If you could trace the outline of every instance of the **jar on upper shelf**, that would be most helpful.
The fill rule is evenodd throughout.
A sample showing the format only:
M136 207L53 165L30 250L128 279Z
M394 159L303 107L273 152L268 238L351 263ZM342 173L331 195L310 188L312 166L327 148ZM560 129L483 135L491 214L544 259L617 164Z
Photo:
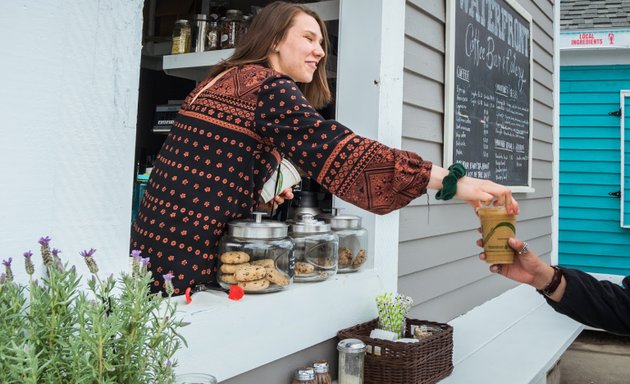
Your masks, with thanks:
M181 54L190 52L191 44L192 29L190 24L188 20L184 19L178 19L175 23L172 36L171 54Z
M337 234L339 239L338 256L338 273L356 272L365 264L368 258L368 233L366 229L361 227L361 217L353 215L337 215L338 211L333 208L333 214L324 214L318 217L330 224L332 231Z
M228 223L228 233L221 238L218 277L219 284L226 289L233 285L241 286L246 293L264 293L280 291L290 285L293 279L295 263L294 256L294 242L288 235L288 224L269 220L262 221L263 212L254 212L255 220L239 220Z
M294 221L291 222L289 234L295 242L295 271L294 282L311 282L322 281L336 274L337 270L338 254L338 236L332 232L329 224L316 220L312 214L305 213L300 216Z
M220 37L221 33L218 22L213 20L209 22L208 26L206 42L206 50L208 51L220 49Z
M225 19L222 20L221 25L221 40L220 45L221 49L226 49L235 47L242 32L242 11L234 9L230 9L226 11Z

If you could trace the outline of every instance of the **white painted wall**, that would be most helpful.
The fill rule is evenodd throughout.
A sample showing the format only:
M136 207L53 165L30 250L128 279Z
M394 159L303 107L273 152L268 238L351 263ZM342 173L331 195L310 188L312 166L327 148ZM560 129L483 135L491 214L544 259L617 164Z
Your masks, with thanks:
M37 240L44 235L51 236L53 246L62 250L62 258L83 267L79 250L97 248L96 259L102 272L108 273L127 268L127 261L133 175L134 147L140 63L142 16L142 0L114 0L103 2L71 0L50 1L40 0L15 0L0 2L0 45L3 51L0 60L0 208L0 259L14 258L14 271L19 278L24 276L22 252L30 249L39 256ZM41 264L38 256L36 267Z

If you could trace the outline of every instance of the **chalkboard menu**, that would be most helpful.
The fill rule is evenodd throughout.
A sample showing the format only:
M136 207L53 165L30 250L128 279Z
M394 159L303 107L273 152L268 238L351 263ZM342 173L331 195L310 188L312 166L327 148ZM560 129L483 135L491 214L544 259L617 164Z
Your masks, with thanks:
M498 183L514 187L515 191L531 191L532 101L532 75L531 16L513 0L457 0L447 2L449 15L447 34L447 67L446 78L447 94L445 118L445 164L462 163L470 176L492 180Z

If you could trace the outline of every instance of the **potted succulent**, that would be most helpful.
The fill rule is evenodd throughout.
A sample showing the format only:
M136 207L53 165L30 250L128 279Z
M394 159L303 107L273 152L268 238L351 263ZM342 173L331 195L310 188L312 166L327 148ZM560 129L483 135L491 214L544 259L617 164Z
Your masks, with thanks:
M33 275L35 270L31 250L24 253L25 269L30 278L27 284L19 284L13 280L12 258L2 260L6 270L0 277L0 382L33 384L40 383L171 383L175 382L174 365L174 354L186 341L177 333L182 324L175 315L176 305L167 297L149 293L149 284L152 278L147 269L148 259L141 256L140 251L132 251L132 272L100 279L93 249L80 252L91 273L91 278L84 284L74 268L62 263L58 250L50 248L48 236L39 240L46 276L37 281ZM171 275L165 275L165 285L168 291Z

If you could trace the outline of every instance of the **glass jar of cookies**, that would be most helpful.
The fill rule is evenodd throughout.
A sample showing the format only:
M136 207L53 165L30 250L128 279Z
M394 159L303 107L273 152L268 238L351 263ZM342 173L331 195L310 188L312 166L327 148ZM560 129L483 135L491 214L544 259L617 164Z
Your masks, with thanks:
M294 242L288 235L288 225L282 222L262 220L263 212L254 212L255 220L238 220L229 223L227 234L221 239L218 274L218 282L222 287L227 289L232 285L237 285L243 288L246 293L264 293L280 291L290 285L293 279L295 263L294 256Z
M338 236L339 240L338 255L338 273L356 272L366 263L368 255L368 233L366 229L361 227L361 217L353 215L333 215L325 217L325 221L330 224L331 228Z
M336 234L331 231L331 226L325 222L316 220L312 214L308 213L304 213L291 223L289 235L294 239L295 243L294 254L295 252L295 271L294 282L313 282L325 280L337 273L338 249L338 238Z

